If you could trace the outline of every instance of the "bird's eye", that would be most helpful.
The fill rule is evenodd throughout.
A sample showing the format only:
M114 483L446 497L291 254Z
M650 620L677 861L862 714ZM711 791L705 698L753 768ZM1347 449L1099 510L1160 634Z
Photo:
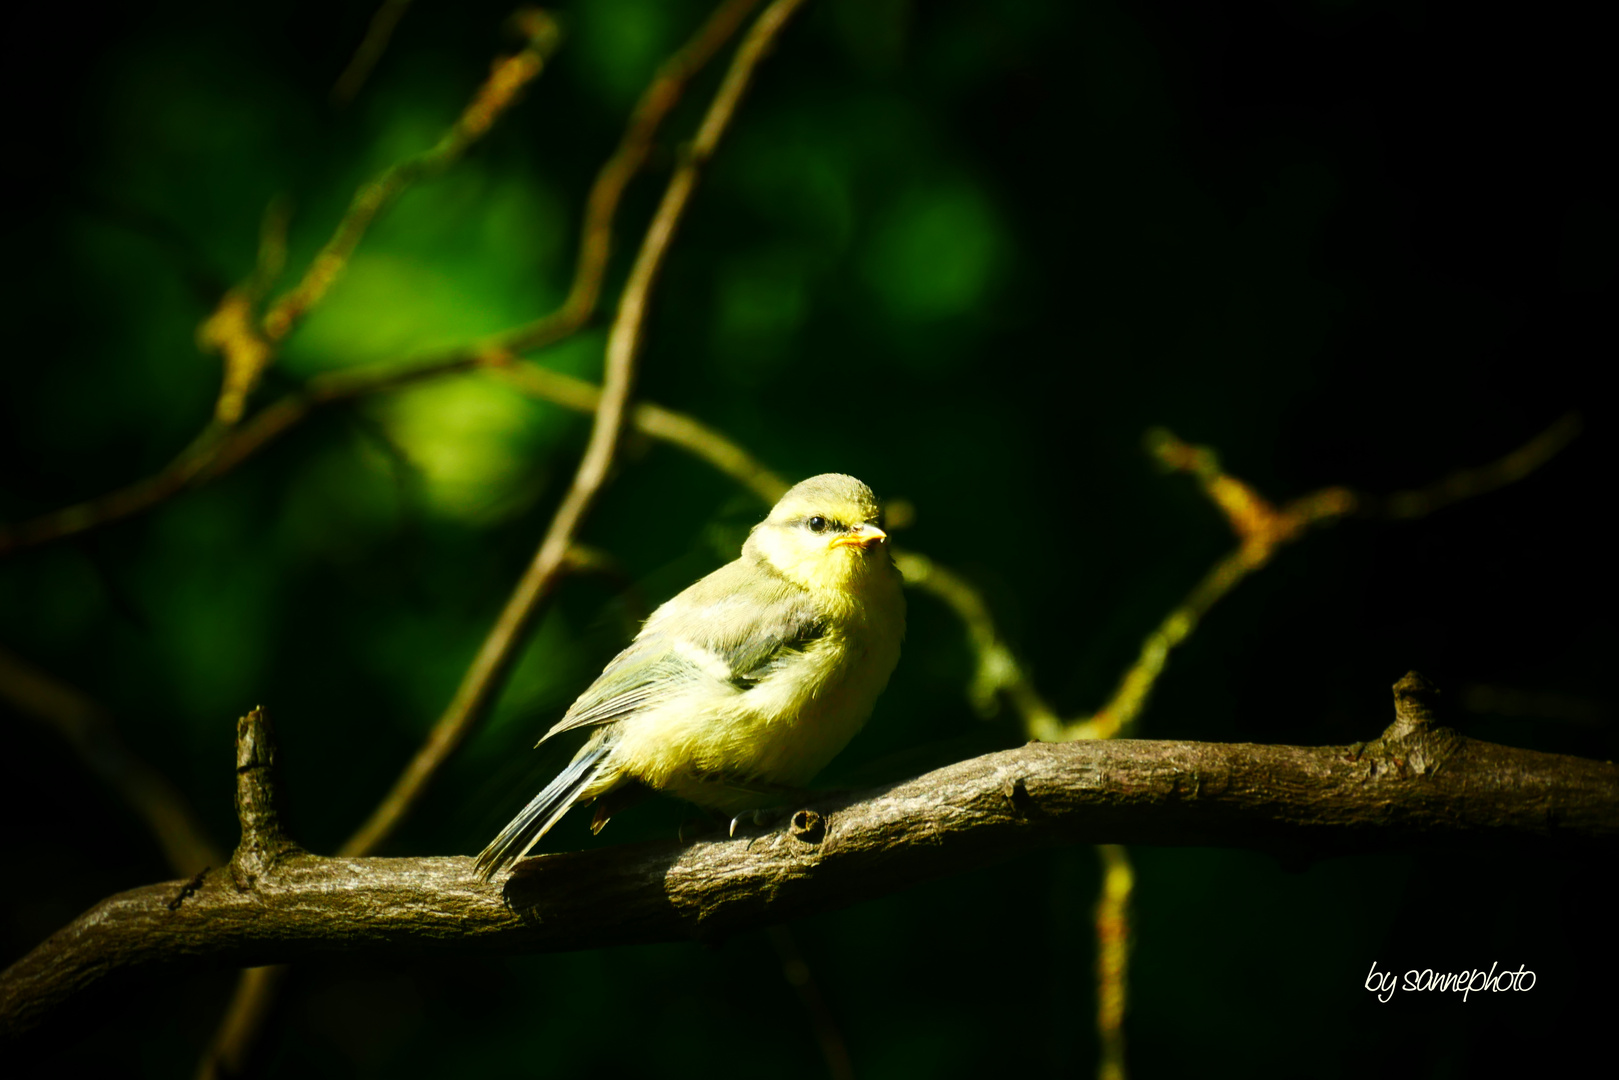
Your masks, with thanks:
M809 517L807 524L811 531L818 533L825 531L829 524L828 520L820 515Z

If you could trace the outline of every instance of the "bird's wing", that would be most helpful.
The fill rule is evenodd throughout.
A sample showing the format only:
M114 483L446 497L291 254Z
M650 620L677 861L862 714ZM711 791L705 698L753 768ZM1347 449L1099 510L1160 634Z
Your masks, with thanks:
M701 681L726 683L745 691L826 633L827 619L814 608L807 591L775 574L737 560L704 578L657 609L634 642L611 661L596 680L541 741L575 728L604 724L664 702Z
M675 651L665 643L649 640L643 635L611 661L601 674L570 708L563 718L546 733L541 742L565 731L608 723L665 700L685 684L694 673Z

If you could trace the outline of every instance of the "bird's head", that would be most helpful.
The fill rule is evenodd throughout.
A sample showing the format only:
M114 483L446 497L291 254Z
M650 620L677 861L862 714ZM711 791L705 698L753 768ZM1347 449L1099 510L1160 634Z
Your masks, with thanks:
M886 533L879 527L880 507L871 489L855 478L840 474L823 474L800 482L783 495L763 522L755 526L743 551L763 559L784 576L808 588L850 590L873 576L893 573Z

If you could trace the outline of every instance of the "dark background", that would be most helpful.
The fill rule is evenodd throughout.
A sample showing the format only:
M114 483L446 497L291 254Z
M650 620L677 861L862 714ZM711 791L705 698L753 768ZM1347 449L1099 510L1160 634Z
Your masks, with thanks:
M1597 165L1611 139L1609 56L1594 14L1456 4L899 3L816 0L770 58L684 224L655 305L640 392L723 429L788 478L847 470L918 511L900 540L976 582L1043 692L1069 717L1100 706L1146 635L1233 540L1189 479L1156 474L1140 445L1151 424L1218 448L1227 467L1279 500L1332 483L1390 492L1494 459L1577 408L1586 433L1525 483L1407 524L1349 522L1305 539L1231 596L1172 659L1138 732L1147 737L1323 744L1373 738L1391 718L1389 685L1415 667L1443 686L1472 735L1602 759L1613 757L1611 572L1612 412L1589 369L1612 357L1613 177ZM223 847L230 845L233 720L259 702L278 718L294 835L317 852L339 845L392 781L448 698L566 488L588 421L469 377L325 412L227 479L135 520L0 562L0 643L114 709L128 743L182 787ZM276 192L293 200L291 282L367 175L437 139L508 42L502 4L413 5L369 85L344 111L326 98L373 12L368 3L70 8L8 35L11 274L0 398L0 520L17 521L160 469L204 424L219 380L192 337L222 289L252 268L260 211ZM1613 1015L1611 894L1593 866L1528 853L1398 853L1285 869L1261 855L1217 850L1138 849L1128 1053L1138 1076L1423 1073L1546 1066L1595 1046ZM266 1064L273 1074L825 1075L812 1032L764 934L709 949L680 945L474 962L310 965L296 972ZM417 355L544 314L565 294L583 196L655 65L698 25L705 4L615 0L562 9L568 36L553 65L465 162L404 196L282 357L267 394L321 371ZM792 927L862 1077L1093 1071L1095 854L1077 848L1029 857ZM0 805L6 874L0 957L13 959L106 894L171 876L151 838L54 735L1 705ZM631 633L638 604L606 581L582 578L561 589L492 720L448 768L386 854L476 853L562 757L526 750ZM667 447L633 444L583 538L612 553L651 604L730 557L760 508L725 479ZM963 694L969 652L953 615L913 593L906 655L870 727L823 776L829 786L879 782L1023 740L1014 717L979 718ZM54 1068L176 1075L190 1070L235 975L176 975L107 1000ZM1361 986L1373 961L1382 970L1530 967L1534 991L1489 997L1403 994L1380 1005ZM719 75L698 81L621 214L615 289L669 168ZM682 811L649 803L595 839L570 819L553 848L666 836ZM597 379L601 328L534 359ZM1491 686L1530 696L1508 713L1465 708Z

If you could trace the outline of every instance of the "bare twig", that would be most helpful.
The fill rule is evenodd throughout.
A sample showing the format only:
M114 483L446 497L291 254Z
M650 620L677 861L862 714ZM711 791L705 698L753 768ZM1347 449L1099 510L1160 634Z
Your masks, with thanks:
M331 104L339 108L347 105L354 99L385 51L400 20L408 8L411 0L384 0L369 22L366 33L347 66L336 81L330 93Z
M982 716L994 715L1003 695L1013 703L1025 725L1032 731L1061 724L1058 714L1042 697L1009 648L1001 639L993 618L980 594L962 577L925 556L913 552L896 549L894 555L907 585L929 592L946 604L964 624L976 661L974 674L968 689L969 699Z
M277 746L267 713L258 707L237 723L237 781L236 804L242 834L227 871L233 888L248 892L276 875L287 860L303 853L283 830L279 809ZM289 969L285 964L246 968L239 977L233 997L210 1044L200 1060L197 1073L200 1080L243 1075Z
M853 1080L854 1072L846 1042L817 981L799 949L795 936L787 926L769 926L767 933L781 963L784 978L797 994L816 1037L830 1077L834 1080Z
M253 1055L261 1045L260 1036L266 1028L280 991L292 969L289 964L272 964L244 968L240 973L231 999L209 1045L199 1061L196 1073L198 1080L212 1080L242 1076L248 1073Z
M273 201L265 217L258 268L248 282L228 291L197 333L200 346L224 354L226 373L213 420L171 464L158 473L100 497L12 526L0 526L0 553L62 539L143 512L193 486L219 476L308 415L315 406L392 388L410 381L458 372L483 360L489 349L480 343L401 370L368 369L361 373L335 373L263 409L240 433L227 430L242 417L247 397L273 360L276 346L310 308L320 301L345 266L375 216L416 180L448 167L482 136L540 70L556 40L555 22L541 12L526 8L518 17L529 43L521 52L499 61L450 130L430 150L392 166L356 194L347 213L299 282L259 320L254 318L255 306L284 259L285 206Z
M667 842L542 856L523 861L502 884L482 882L470 857L403 859L323 858L287 850L247 881L234 865L194 880L147 886L109 898L0 974L0 1038L17 1038L108 976L187 961L238 964L298 961L323 955L390 956L433 951L460 955L565 950L668 940L718 941L741 932L837 908L1051 845L1096 842L1226 846L1270 851L1291 859L1433 844L1483 845L1611 859L1619 850L1619 767L1609 763L1511 748L1466 738L1438 722L1420 679L1408 675L1396 688L1396 719L1378 740L1353 746L1317 748L1123 740L1029 745L964 761L908 781L852 796L825 795L763 835L686 844Z
M164 777L132 753L118 735L109 712L88 697L0 647L0 696L21 712L49 724L68 741L87 768L109 786L138 814L159 844L169 865L178 873L189 875L222 863L223 859L179 791Z
M241 419L248 398L273 360L274 349L257 330L253 301L244 289L232 288L197 330L198 347L205 353L219 353L223 359L223 375L214 418L218 424L233 425Z
M1455 503L1493 491L1522 479L1549 462L1579 435L1584 425L1579 413L1568 413L1523 446L1502 458L1481 467L1460 470L1427 487L1380 496L1361 493L1356 495L1356 512L1365 516L1405 519L1421 517Z
M1126 847L1118 844L1100 844L1095 847L1104 870L1101 892L1095 907L1095 922L1097 941L1097 1027L1100 1044L1098 1080L1123 1080L1126 1075L1123 1021L1127 999L1127 979L1130 930L1129 907L1134 885L1134 874Z

